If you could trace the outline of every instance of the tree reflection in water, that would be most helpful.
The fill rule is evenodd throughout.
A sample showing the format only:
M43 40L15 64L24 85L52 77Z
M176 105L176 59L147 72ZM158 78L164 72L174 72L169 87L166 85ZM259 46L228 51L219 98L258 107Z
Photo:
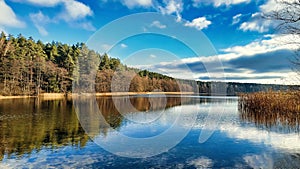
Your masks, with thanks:
M84 147L89 140L88 136L83 129L80 124L74 109L72 100L45 100L31 98L33 99L17 99L1 100L0 105L0 159L1 161L7 154L8 158L13 155L20 156L31 153L34 151L39 151L46 147L53 149L63 146L72 146L76 148ZM148 97L132 97L128 98L122 97L117 98L114 103L111 97L99 97L97 100L98 106L104 118L102 120L89 119L90 127L100 129L93 135L96 136L100 134L106 135L110 127L117 129L122 125L123 117L118 111L115 106L115 104L121 105L123 113L138 111L144 112L165 109L183 104L191 104L191 98L171 97L167 97L165 104L159 97L151 100L151 105ZM96 111L88 109L89 105L86 105L85 116L88 117L88 113L92 114ZM134 108L126 106L129 101L132 104Z

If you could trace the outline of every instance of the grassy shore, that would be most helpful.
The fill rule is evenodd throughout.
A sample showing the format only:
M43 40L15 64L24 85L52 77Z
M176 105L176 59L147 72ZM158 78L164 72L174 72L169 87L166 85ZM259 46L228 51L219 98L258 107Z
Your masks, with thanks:
M247 113L251 113L258 114L256 113L265 114L288 114L286 115L300 114L300 91L280 92L276 92L271 91L267 92L262 92L246 94L241 94L239 100L239 108L241 112Z
M249 121L254 123L260 126L262 125L270 129L273 126L281 126L283 130L283 128L288 129L288 131L295 131L299 132L300 118L300 91L296 92L275 92L269 91L271 92L263 92L247 94L242 94L239 99L239 104L240 118L245 121L249 122Z

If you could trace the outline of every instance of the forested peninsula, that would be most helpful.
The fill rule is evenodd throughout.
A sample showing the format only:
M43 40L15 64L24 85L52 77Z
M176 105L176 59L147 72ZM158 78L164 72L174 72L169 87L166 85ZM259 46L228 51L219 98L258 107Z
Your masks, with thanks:
M32 37L26 38L20 34L16 37L9 35L7 36L2 32L0 36L0 95L5 96L35 96L44 93L70 93L72 90L72 83L75 79L78 72L78 60L88 57L100 59L97 72L96 71L95 86L96 92L102 93L107 92L111 92L111 83L114 73L117 69L120 70L126 74L137 74L132 80L128 92L149 92L155 90L166 92L178 92L182 90L191 91L192 88L188 81L182 81L180 87L175 79L158 73L128 67L122 64L119 59L111 58L106 54L100 54L90 49L83 43L78 43L73 45L65 44L58 42L44 43L39 40L35 41Z

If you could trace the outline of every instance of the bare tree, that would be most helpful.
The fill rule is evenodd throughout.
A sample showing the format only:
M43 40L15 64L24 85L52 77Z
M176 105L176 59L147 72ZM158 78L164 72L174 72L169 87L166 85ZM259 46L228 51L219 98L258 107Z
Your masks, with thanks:
M271 20L278 23L277 30L278 30L280 34L284 34L289 35L289 38L283 43L293 45L295 46L295 53L296 53L295 57L291 59L291 63L293 64L293 70L299 74L300 76L300 0L275 0L277 5L273 7L275 8L270 12L266 13L263 14L264 18Z
M275 0L277 4L272 11L268 13L264 13L265 18L270 19L279 23L278 28L281 32L279 33L284 33L296 35L300 35L300 0ZM300 44L299 40L297 43Z

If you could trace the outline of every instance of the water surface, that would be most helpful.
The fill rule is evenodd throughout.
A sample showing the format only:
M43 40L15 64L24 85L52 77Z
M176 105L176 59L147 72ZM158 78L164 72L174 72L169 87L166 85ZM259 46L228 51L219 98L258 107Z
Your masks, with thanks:
M298 123L285 123L281 120L288 117L279 117L267 118L262 115L249 115L238 112L237 98L183 97L159 97L149 96L137 97L133 96L129 98L121 97L113 99L109 97L97 98L98 107L104 119L92 118L95 112L87 108L85 112L76 113L72 100L55 100L21 99L1 100L0 105L0 168L51 168L55 167L62 168L72 167L77 168L87 167L102 168L216 168L224 167L234 168L295 168L300 166L300 140ZM131 158L125 157L121 149L120 153L123 157L109 152L97 144L98 140L108 142L118 147L118 141L115 136L119 133L131 138L141 139L154 138L164 133L173 126L178 132L188 130L187 135L174 147L161 154L145 158ZM199 143L199 136L205 129L215 131L204 143ZM141 153L146 153L154 147L144 147ZM77 117L85 120L86 126L82 126ZM165 140L161 145L166 145L169 140ZM294 119L299 122L299 117L295 115ZM213 107L222 107L222 111ZM207 128L206 124L215 124ZM184 118L178 119L180 113ZM176 133L170 137L176 136Z

